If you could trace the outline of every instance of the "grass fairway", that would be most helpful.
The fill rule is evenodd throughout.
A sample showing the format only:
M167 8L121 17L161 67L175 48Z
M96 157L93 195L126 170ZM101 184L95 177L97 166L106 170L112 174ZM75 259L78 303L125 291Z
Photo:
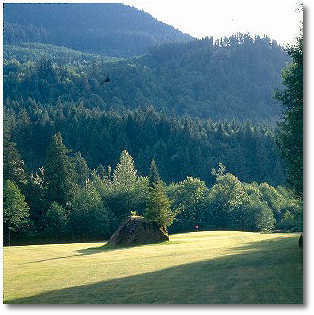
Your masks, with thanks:
M303 281L302 250L298 248L298 234L264 234L245 232L211 231L213 232L199 232L171 235L171 241L166 243L111 250L106 248L102 243L87 243L17 246L4 248L4 303L110 303L208 303L243 303L247 304L272 303L303 303Z

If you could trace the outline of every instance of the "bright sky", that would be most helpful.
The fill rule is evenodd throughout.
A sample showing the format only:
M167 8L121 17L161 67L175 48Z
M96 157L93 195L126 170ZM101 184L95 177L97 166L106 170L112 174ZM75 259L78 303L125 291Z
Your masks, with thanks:
M216 38L230 35L238 32L264 35L265 34L283 44L294 41L299 32L299 27L302 16L300 12L297 12L298 5L302 0L93 0L92 2L96 2L123 3L143 10L149 13L158 20L173 26L183 32L198 38L209 36ZM27 0L9 1L10 2L88 2L85 0L70 0L64 1L52 0L48 1L38 0ZM310 0L303 0L305 6L309 5Z
M219 37L228 36L238 32L264 35L265 34L283 44L294 40L299 30L299 21L303 18L301 14L296 12L298 6L299 0L122 0L123 3L130 5L143 10L149 13L160 21L171 25L178 29L195 37L199 38L207 36Z

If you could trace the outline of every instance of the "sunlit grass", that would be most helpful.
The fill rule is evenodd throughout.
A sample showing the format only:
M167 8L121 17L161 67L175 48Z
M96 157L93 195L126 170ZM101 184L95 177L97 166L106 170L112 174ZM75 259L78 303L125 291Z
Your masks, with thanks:
M18 246L4 248L4 303L11 303L302 303L303 296L302 271L302 251L298 247L298 234L266 234L243 232L213 231L211 232L199 232L171 235L171 240L165 243L127 248L113 249L106 247L104 243L85 243L42 245Z

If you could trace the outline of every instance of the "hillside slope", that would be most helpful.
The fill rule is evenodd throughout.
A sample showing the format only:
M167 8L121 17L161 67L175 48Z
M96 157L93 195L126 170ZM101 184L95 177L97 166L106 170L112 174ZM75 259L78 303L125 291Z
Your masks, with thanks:
M132 7L117 3L109 4L100 3L86 4L13 4L5 4L4 13L4 44L10 44L28 42L40 42L63 46L87 52L98 53L109 56L131 56L143 54L152 46L167 42L192 40L192 37L183 33L171 26L157 20L147 13Z
M219 120L230 120L275 121L280 115L280 105L273 98L273 90L281 86L281 69L289 59L282 48L268 38L253 38L245 34L238 34L213 43L212 39L196 40L186 43L177 43L165 44L153 49L147 54L141 57L109 61L95 55L86 55L60 47L40 44L25 44L21 46L5 45L4 90L4 98L12 100L33 98L37 103L54 105L59 99L83 102L88 107L99 107L106 110L110 109L133 108L141 106L153 105L157 110L161 109L181 115ZM107 84L103 84L104 79L108 74L111 81ZM46 58L50 56L50 63L42 62L41 58ZM27 60L39 61L33 65L25 62ZM25 63L20 66L13 58Z

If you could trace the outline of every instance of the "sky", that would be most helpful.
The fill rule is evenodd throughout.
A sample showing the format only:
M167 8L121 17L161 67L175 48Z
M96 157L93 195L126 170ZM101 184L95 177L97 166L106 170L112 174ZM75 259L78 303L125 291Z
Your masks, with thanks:
M298 4L303 0L94 0L90 2L98 2L123 3L144 10L160 21L173 26L183 32L191 35L197 38L212 36L218 38L231 35L238 32L263 35L267 35L271 38L276 40L281 44L286 44L294 41L299 32L299 26L302 19L302 14L297 12ZM44 1L29 0L11 1L5 1L1 0L1 2L86 2L86 0ZM311 0L304 0L305 7Z
M207 36L212 36L218 38L239 32L263 35L265 34L283 44L293 42L298 33L302 14L297 12L299 0L122 0L123 4L127 4L143 10L149 13L160 21L171 25L183 32L192 35L193 37L200 38Z

